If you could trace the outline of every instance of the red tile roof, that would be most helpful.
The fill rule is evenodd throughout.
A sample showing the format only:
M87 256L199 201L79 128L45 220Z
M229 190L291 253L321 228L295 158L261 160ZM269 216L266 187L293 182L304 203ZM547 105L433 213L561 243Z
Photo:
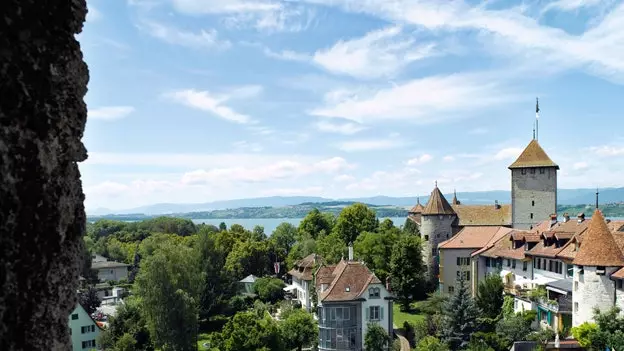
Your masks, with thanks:
M435 215L444 214L451 215L456 214L452 207L445 198L437 186L433 190L425 207L422 213L424 215Z
M514 163L513 163L508 167L509 169L520 168L552 167L559 169L559 166L553 162L539 144L537 140L533 139L527 146Z
M417 204L408 211L409 214L419 214L423 212L424 208L420 203L419 198L417 198Z
M476 226L474 227L466 227L461 230L454 236L438 245L439 249L480 249L488 245L488 243L496 241L512 230L509 228L498 226Z
M586 235L574 259L573 263L577 265L598 266L624 266L624 256L613 235L606 223L601 211L597 209L594 213L588 227Z
M333 270L331 276L333 279L327 289L319 294L319 301L349 301L357 299L370 284L380 284L381 282L363 263L359 262L341 260ZM317 278L317 288L319 290L321 282ZM326 271L323 279L327 279Z
M308 281L312 280L313 271L314 267L317 263L321 265L324 261L322 257L313 253L300 260L296 261L294 264L294 268L289 271L288 274L297 278Z

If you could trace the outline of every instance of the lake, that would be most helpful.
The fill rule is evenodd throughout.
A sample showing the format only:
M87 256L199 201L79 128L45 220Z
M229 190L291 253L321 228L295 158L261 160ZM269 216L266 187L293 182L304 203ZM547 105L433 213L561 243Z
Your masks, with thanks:
M252 230L257 225L263 226L266 234L270 235L280 223L287 222L292 224L297 227L303 218L246 218L244 219L193 219L192 221L196 224L202 224L200 223L210 224L218 227L221 222L223 222L229 227L233 224L237 224L241 225L247 229ZM394 222L395 226L401 226L405 223L406 217L388 217ZM380 221L384 220L386 218L380 218Z

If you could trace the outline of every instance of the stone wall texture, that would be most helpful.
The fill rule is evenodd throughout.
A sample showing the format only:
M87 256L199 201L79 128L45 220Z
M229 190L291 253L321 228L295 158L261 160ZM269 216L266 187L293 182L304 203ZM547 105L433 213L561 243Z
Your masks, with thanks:
M618 269L614 267L606 267L605 275L597 275L595 266L584 266L584 274L579 274L580 270L577 265L574 269L574 281L572 297L573 303L573 326L577 326L585 322L593 321L593 312L594 308L598 308L604 312L615 306L615 285L614 281L610 279L610 275Z
M0 6L0 122L0 350L70 350L71 346L68 327L68 316L75 306L82 238L85 228L84 197L77 163L86 159L86 150L81 141L86 121L87 113L83 99L87 91L88 71L75 35L81 31L87 10L85 0L4 0Z
M420 235L423 241L423 260L427 268L428 275L430 278L437 277L439 270L439 265L437 252L438 244L450 238L453 234L452 225L457 216L453 215L423 215L421 221ZM434 257L432 249L436 248L436 254Z
M557 170L554 168L541 168L545 173L541 173L540 168L524 169L525 174L522 174L523 169L512 169L512 219L514 228L523 229L528 229L533 225L545 220L549 220L551 214L556 213L557 197ZM531 212L534 216L531 220Z

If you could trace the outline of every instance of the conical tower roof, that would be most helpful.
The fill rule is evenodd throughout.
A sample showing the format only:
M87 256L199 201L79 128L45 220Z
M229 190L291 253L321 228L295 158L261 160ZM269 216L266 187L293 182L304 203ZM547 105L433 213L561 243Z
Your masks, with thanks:
M439 189L436 185L431 194L429 200L422 213L424 215L438 215L443 214L452 215L456 214L452 207L445 198Z
M596 209L593 215L582 243L574 259L573 264L585 266L624 266L624 256L621 251L608 227L600 210Z
M513 163L508 167L509 169L520 168L552 167L559 169L559 166L550 159L549 157L539 144L537 140L533 139L527 146L514 163Z
M418 196L417 199L417 204L408 211L408 213L413 214L418 214L423 212L424 208L420 203L419 198Z

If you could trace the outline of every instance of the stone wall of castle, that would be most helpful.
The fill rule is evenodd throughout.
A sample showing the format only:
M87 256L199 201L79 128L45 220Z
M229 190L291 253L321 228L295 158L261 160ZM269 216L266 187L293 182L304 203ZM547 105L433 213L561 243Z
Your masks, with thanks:
M529 229L538 222L549 219L550 214L556 213L557 195L557 170L553 167L549 168L534 168L512 169L512 219L514 228L523 229Z
M613 307L615 303L615 285L614 281L610 279L610 275L618 269L613 267L606 267L605 274L601 275L597 273L597 267L593 266L583 266L583 274L580 274L581 268L577 265L574 269L574 277L572 298L573 300L573 326L577 326L585 322L593 320L593 308L598 307L601 311L605 311Z
M455 215L423 215L422 218L420 231L423 242L423 260L426 266L429 277L436 277L439 271L438 250L438 244L448 239L453 235L452 228L452 224L456 217Z

